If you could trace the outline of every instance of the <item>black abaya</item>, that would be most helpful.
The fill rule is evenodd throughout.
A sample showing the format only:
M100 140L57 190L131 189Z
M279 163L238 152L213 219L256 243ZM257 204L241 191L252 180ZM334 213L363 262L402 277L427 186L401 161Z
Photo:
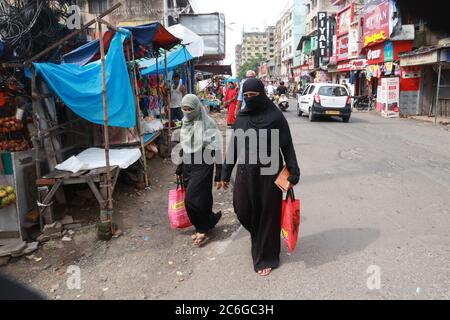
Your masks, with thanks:
M254 267L255 271L279 267L280 241L282 192L274 183L279 172L282 168L283 158L291 173L289 181L294 184L298 182L300 173L288 124L282 113L265 95L261 88L246 89L244 83L244 91L257 91L264 95L256 109L248 106L246 101L246 111L239 114L233 127L234 130L241 129L245 132L250 129L255 129L259 135L260 129L278 129L280 134L280 150L278 151L279 165L277 173L270 175L261 175L261 168L269 165L263 165L259 159L256 164L249 164L250 145L248 140L245 144L237 144L237 136L233 133L234 150L228 149L227 154L227 159L222 167L222 181L229 181L235 164L240 156L237 168L233 197L234 209L240 222L251 233L251 249ZM252 87L252 82L260 80L253 79L245 81ZM270 138L266 150L270 151ZM238 145L245 150L238 150Z
M205 233L215 227L220 218L220 214L214 214L212 210L213 206L213 194L212 196L214 165L204 163L198 164L186 164L189 163L193 163L194 155L183 155L183 159L191 158L191 160L178 166L177 171L177 175L182 175L184 185L186 189L185 204L189 218L198 233ZM216 175L214 179L216 181L220 181L221 165L216 163Z

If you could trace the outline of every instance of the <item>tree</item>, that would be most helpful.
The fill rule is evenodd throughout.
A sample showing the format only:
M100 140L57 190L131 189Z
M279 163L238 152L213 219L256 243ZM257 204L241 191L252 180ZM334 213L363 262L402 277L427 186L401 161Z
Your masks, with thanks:
M263 57L259 56L257 57L251 58L250 60L241 65L241 66L239 69L238 75L239 79L243 79L246 77L246 73L248 70L252 70L256 72L258 74L259 67L262 62L264 62L264 61Z

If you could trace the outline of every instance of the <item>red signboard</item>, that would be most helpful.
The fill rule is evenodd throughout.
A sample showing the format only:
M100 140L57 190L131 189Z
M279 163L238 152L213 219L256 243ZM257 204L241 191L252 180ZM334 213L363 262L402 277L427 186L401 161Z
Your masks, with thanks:
M377 64L381 64L385 62L385 51L384 53L385 48L383 42L378 44L374 45L367 48L366 49L368 64L371 65ZM399 53L404 52L408 52L412 50L413 42L409 40L407 41L393 41L393 56L394 61L399 60Z
M337 61L348 60L349 56L348 44L349 40L348 34L346 35L340 36L337 40Z
M367 60L365 59L355 59L347 62L339 63L337 67L337 69L339 72L343 72L361 70L365 70L365 69L367 65Z
M363 38L363 46L365 47L373 45L384 41L389 39L390 34L390 9L389 0L367 0L364 9L364 15Z

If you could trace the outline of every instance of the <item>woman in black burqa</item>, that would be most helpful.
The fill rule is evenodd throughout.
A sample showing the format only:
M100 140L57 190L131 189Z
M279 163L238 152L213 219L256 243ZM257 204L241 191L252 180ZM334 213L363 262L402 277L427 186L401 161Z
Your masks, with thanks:
M246 107L239 114L233 127L232 140L227 151L227 158L222 168L221 182L219 186L227 190L234 166L238 161L233 197L234 208L240 223L251 233L251 250L255 272L263 276L267 275L279 265L281 221L282 192L274 183L283 166L283 158L290 172L287 189L298 183L300 176L300 171L297 161L289 126L283 114L266 96L263 83L258 79L248 79L243 86L243 90ZM270 154L271 146L271 130L279 129L279 147L275 150L277 154L273 155L278 162L278 166L275 173L271 174L264 173L260 170L268 167L272 164L262 160L258 154L256 163L251 163L251 153L256 151L250 145L257 145L258 151L263 146L259 143L249 143L249 138L243 143L238 143L239 128L245 132L254 129L258 138L263 129L267 129L267 146L264 152Z
M207 233L216 226L221 217L221 212L216 213L212 212L213 206L212 186L213 178L217 185L220 181L221 167L221 152L222 154L221 134L215 121L207 114L205 109L196 95L188 94L182 98L183 125L180 134L181 156L182 154L181 163L177 166L176 174L182 181L186 188L185 203L186 210L190 220L197 232L192 236L195 245L200 246L204 245L208 239ZM214 179L214 166L216 170L216 174Z

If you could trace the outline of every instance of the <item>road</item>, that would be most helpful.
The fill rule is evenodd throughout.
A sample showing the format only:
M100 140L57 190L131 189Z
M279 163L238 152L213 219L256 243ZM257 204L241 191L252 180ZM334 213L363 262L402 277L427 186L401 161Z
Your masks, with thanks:
M354 113L348 125L335 118L311 123L306 117L298 118L293 107L286 115L290 125L302 173L301 183L294 189L301 200L301 227L299 244L293 255L289 256L283 246L280 267L264 278L254 273L251 262L249 234L241 227L230 239L211 243L202 250L203 262L195 266L193 276L161 299L432 299L450 299L450 133L447 129L408 119L385 119L376 114Z

